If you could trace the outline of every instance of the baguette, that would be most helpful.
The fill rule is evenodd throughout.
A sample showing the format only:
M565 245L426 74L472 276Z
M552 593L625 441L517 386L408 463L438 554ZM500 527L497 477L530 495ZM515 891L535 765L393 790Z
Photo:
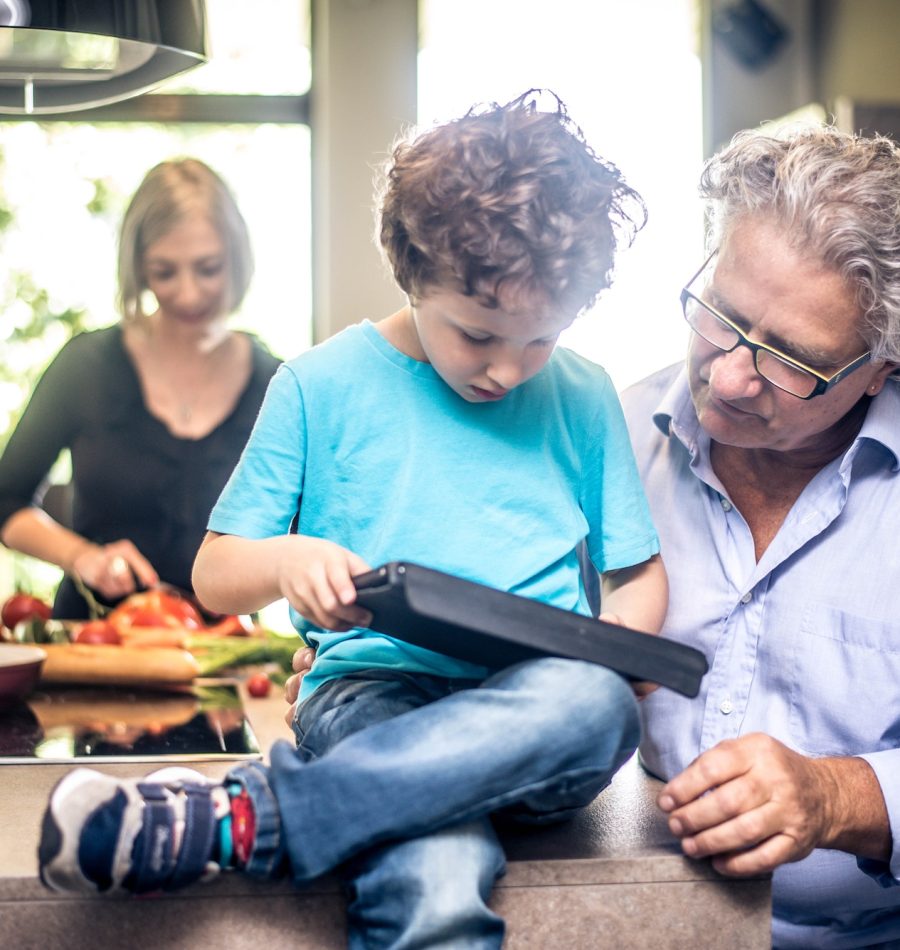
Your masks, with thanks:
M78 644L42 644L41 648L48 654L41 671L41 683L70 683L136 685L149 685L189 683L201 673L196 659L187 651L173 647L149 647Z
M148 699L137 698L135 693L111 691L109 697L100 695L96 688L85 689L83 699L77 687L73 687L67 691L65 702L54 701L48 694L34 696L28 704L44 730L61 727L99 731L105 727L139 727L157 730L170 728L190 722L200 711L200 701L193 695L170 692L147 693Z

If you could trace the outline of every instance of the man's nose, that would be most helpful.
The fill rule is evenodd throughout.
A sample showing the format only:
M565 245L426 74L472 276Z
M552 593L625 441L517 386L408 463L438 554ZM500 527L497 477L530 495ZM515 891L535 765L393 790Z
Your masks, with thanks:
M709 385L714 394L724 399L752 398L758 395L765 383L757 371L753 352L747 346L738 346L728 352L720 351L712 356L709 371Z

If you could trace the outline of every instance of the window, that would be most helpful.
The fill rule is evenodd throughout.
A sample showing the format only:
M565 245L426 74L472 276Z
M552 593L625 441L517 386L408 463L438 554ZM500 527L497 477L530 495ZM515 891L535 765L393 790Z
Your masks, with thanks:
M702 257L702 210L696 194L702 158L700 64L697 52L695 0L647 0L641 3L622 3L615 0L556 0L551 4L537 0L421 0L421 44L419 64L419 121L425 124L454 117L475 102L509 100L532 87L548 87L558 94L597 152L616 164L646 201L650 219L631 249L620 253L612 288L602 294L594 311L581 317L561 341L606 367L619 389L684 356L687 338L679 306L679 289Z
M116 237L124 205L148 169L165 158L191 154L206 161L228 181L249 224L256 262L255 278L233 326L256 332L278 356L291 357L311 345L310 139L307 96L310 84L309 0L254 0L253 4L206 0L211 61L164 84L153 93L97 109L35 120L0 116L0 396L0 448L4 444L42 368L74 330L108 325L119 320L115 308ZM49 592L59 580L59 571L45 563L0 552L0 591L22 584L37 593ZM66 479L67 459L62 459L54 478Z
M256 0L251 6L226 0L206 0L211 61L161 86L154 93L94 110L35 120L11 119L0 122L0 250L5 264L0 272L0 305L6 332L0 335L0 433L7 433L28 396L36 374L74 328L104 326L116 321L115 302L116 235L124 206L146 171L159 160L191 154L211 164L231 185L251 229L257 273L234 325L257 333L277 355L293 356L311 343L310 156L307 97L310 82L309 9L304 0Z

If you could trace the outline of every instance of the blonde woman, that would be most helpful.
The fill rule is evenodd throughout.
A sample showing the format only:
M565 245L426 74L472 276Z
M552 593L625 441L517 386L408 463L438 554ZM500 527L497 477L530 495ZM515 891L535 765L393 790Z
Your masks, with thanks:
M105 602L114 602L139 588L163 581L190 590L190 567L205 530L207 518L247 439L267 385L279 362L254 336L229 329L229 316L240 306L254 271L247 226L226 183L200 160L186 158L163 162L150 170L129 203L121 227L118 264L120 324L75 336L62 348L39 381L0 460L0 539L6 546L59 566L68 574L58 589L53 615L68 618L86 617L87 608L69 575L76 575ZM69 525L53 519L38 504L47 474L63 449L71 450L73 498Z

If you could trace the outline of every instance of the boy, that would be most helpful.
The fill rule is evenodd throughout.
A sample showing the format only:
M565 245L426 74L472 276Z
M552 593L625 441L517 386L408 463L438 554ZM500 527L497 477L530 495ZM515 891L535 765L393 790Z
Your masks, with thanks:
M618 237L629 239L644 220L641 199L589 148L557 99L553 111L541 111L530 92L506 105L473 111L395 148L381 202L380 241L409 305L379 322L355 325L286 365L273 382L242 460L212 514L193 574L198 595L210 609L246 614L284 596L317 654L293 722L298 747L276 743L269 767L237 767L221 786L165 774L137 785L80 769L56 787L48 807L41 876L49 886L83 890L171 888L198 877L210 863L262 876L276 874L285 857L297 883L336 868L347 885L351 946L501 946L504 924L486 904L505 861L489 815L549 821L590 803L632 753L640 736L634 696L625 680L601 666L553 658L526 662L495 673L368 631L369 615L354 603L353 576L387 560L410 560L581 613L589 612L576 549L583 539L604 580L604 617L657 633L667 608L666 578L613 387L603 370L567 350L553 350L558 336L608 283ZM147 858L154 835L168 848L162 869ZM91 842L88 862L75 853L79 841ZM153 817L143 799L158 798Z

